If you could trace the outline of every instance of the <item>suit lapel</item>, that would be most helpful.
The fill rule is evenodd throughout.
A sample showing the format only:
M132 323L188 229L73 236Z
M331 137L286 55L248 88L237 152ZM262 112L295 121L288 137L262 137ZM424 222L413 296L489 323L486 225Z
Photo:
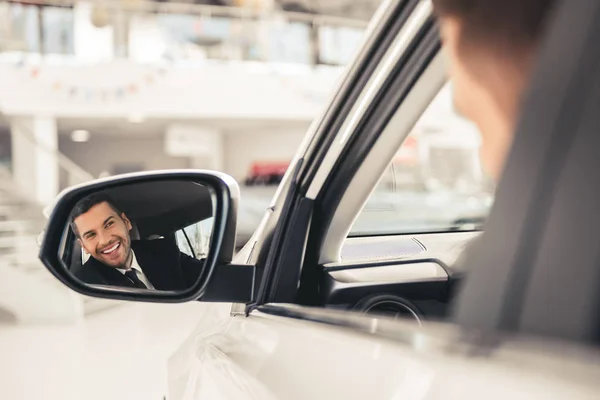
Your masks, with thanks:
M131 247L135 254L136 259L143 272L154 287L158 290L183 290L188 288L182 269L179 249L176 246L170 245L167 241L157 240L143 242L137 241L132 241ZM92 257L85 263L84 268L88 269L93 272L93 279L94 283L127 287L136 287L131 281L116 269L106 265Z
M106 284L111 285L131 287L135 287L135 285L126 277L120 272L114 268L108 266L91 257L86 264L86 268L89 263L89 267L95 269L98 274L102 277Z
M177 255L173 255L170 249L166 248L163 242L159 240L146 242L140 241L132 241L131 245L137 260L144 273L156 289L161 290L171 290L184 289L181 277L175 272L179 271L179 262Z
M139 265L144 273L155 288L161 290L166 290L172 286L168 275L164 273L164 269L162 267L163 259L149 249L144 246L139 242L132 242L132 247Z

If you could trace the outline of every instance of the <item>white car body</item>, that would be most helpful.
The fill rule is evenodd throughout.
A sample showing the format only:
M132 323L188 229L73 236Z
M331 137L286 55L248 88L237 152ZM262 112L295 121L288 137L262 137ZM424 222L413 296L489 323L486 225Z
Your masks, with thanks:
M311 310L317 318L324 316L340 323L359 324L363 330L260 313L230 317L228 304L219 304L204 308L195 331L169 361L169 400L227 399L367 399L380 400L413 399L418 400L477 399L597 399L600 371L598 354L590 353L589 349L572 347L562 343L521 340L509 341L482 354L476 346L456 345L460 332L451 325L435 325L420 327L413 324L325 310Z

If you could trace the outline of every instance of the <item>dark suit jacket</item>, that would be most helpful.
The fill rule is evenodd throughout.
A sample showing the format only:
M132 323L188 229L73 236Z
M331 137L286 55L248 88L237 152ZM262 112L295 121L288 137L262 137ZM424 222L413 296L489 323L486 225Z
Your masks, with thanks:
M195 259L181 252L175 244L163 239L142 241L132 241L131 245L138 263L148 279L157 290L186 290L196 283L204 265L204 261ZM91 284L110 285L126 287L136 287L131 281L115 268L106 265L91 256L88 261L79 269L73 272L76 277L84 282Z

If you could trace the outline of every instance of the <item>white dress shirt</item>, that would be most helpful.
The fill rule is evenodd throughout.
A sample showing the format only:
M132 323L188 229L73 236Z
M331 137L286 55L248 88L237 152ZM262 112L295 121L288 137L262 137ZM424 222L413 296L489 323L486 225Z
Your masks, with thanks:
M146 276L143 272L141 267L137 261L135 254L131 249L132 257L133 257L132 262L130 269L132 269L133 269L139 279L146 285L148 289L155 289ZM129 269L126 269L118 268L116 269L124 275Z

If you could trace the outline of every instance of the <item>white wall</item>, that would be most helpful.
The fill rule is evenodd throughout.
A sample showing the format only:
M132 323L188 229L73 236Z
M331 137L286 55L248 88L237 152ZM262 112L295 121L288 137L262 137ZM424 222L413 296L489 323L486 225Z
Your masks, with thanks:
M146 170L157 169L176 169L189 167L189 159L182 157L172 157L165 154L164 149L164 140L162 136L121 137L110 135L93 135L89 142L80 143L73 142L68 136L61 136L59 142L59 150L85 170L97 177L104 170L111 171L111 167L117 164L144 164Z
M162 74L157 67L126 62L113 62L97 64L83 64L59 62L42 65L37 71L31 66L18 66L10 62L2 62L0 57L0 112L9 115L51 115L57 118L66 117L100 118L105 117L126 118L134 113L154 118L180 119L193 118L226 118L296 120L312 120L326 104L343 69L334 67L282 66L255 63L205 63L167 66Z
M206 168L208 166L196 166L186 157L173 157L166 154L164 150L164 137L160 135L131 137L127 138L113 135L93 135L89 142L81 143L74 143L67 135L61 135L59 142L59 150L85 170L97 177L104 170L110 171L112 166L117 164L140 163L144 164L146 170L157 169L170 169L199 167ZM246 178L251 165L254 161L290 161L297 150L306 132L304 129L296 128L292 130L236 133L224 134L223 139L223 166L222 171L228 173L241 183Z
M25 192L41 204L47 204L53 200L58 193L59 187L59 174L58 161L55 152L58 145L58 137L56 119L45 116L37 116L35 117L27 117L13 118L10 123L12 138L11 142L12 168L13 178Z
M230 134L226 135L224 143L225 163L225 172L233 176L238 182L242 182L247 176L251 164L255 161L290 161L296 152L306 132L305 130L296 130L294 131L280 131L262 132L243 134Z

